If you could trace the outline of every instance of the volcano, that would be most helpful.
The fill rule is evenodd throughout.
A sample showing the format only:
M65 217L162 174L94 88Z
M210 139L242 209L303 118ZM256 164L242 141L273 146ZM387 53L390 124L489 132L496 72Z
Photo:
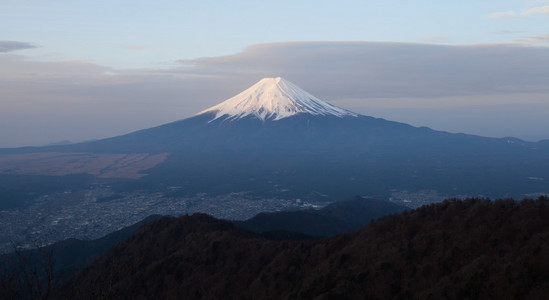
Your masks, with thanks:
M521 197L527 194L549 192L549 146L547 142L532 143L513 138L490 138L464 134L453 134L362 115L337 107L314 96L282 77L263 79L241 93L186 119L116 137L85 143L57 146L0 150L0 174L29 174L54 176L83 173L112 180L123 179L126 184L134 188L165 191L170 187L178 186L178 192L192 194L200 193L217 194L244 192L260 197L293 197L300 198L323 197L330 199L344 198L350 195L368 195L386 197L396 191L434 191L447 196L467 196Z
M358 116L356 114L341 108L332 105L317 98L290 82L280 77L275 78L264 78L243 92L219 104L200 112L198 115L213 113L217 114L213 120L221 118L225 120L237 120L248 116L252 116L261 120L276 120L302 114L321 116L336 116L340 117L349 116Z

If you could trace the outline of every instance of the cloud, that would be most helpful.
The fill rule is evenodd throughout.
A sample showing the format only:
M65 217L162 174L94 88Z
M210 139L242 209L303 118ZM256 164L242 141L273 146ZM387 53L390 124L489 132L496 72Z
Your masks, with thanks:
M549 34L537 34L539 35L535 35L522 38L514 40L513 42L517 44L528 45L538 45L546 43L549 43Z
M541 7L537 7L525 10L524 9L521 13L522 15L541 14L549 14L549 6L543 6Z
M186 99L200 98L207 102L221 100L264 77L282 76L313 92L332 98L359 97L363 98L428 97L496 94L522 92L549 92L549 87L546 83L549 79L549 48L511 45L454 46L404 43L354 42L296 42L292 43L275 43L254 45L237 54L217 57L180 60L180 66L165 70L150 69L119 71L84 61L39 62L30 60L24 56L7 54L1 57L0 80L0 86L13 85L28 86L21 91L32 92L34 86L39 94L41 86L60 90L69 89L74 93L80 91L82 96L108 93L124 95L121 99L131 96L133 91L151 87L150 96L162 92L154 89L162 86ZM537 35L527 39L540 42L548 40L548 35Z
M488 18L502 18L515 17L516 15L517 14L513 11L505 11L503 12L495 12L488 15Z
M11 41L0 41L0 53L3 53L32 48L36 48L37 47L33 45L28 43L23 42Z
M140 89L151 87L150 96L160 92L154 89L162 86L186 99L201 98L207 101L219 101L264 77L282 76L322 96L335 97L387 98L402 97L427 97L498 94L520 92L548 92L549 87L546 83L549 79L549 48L513 45L454 46L404 43L356 42L293 42L254 45L237 54L226 56L180 60L180 66L164 70L150 69L119 71L84 61L37 62L20 55L7 54L0 57L0 87L18 84L29 87L24 91L32 92L31 87L47 86L52 89L80 91L82 95L91 95L109 92L126 93L123 98L133 94L129 87ZM537 35L527 39L534 41L548 41L549 35Z
M257 78L280 75L296 82L304 87L331 98L338 97L430 97L536 91L540 90L549 91L549 86L545 85L549 77L549 62L546 58L549 53L549 48L523 47L516 45L470 46L447 46L426 44L350 42L316 43L286 43L264 44L250 47L241 53L229 56L179 61L184 65L169 72L207 76L224 76L250 82Z
M122 47L124 48L134 50L142 50L146 48L146 46L144 45L134 44L130 44L132 45L126 45Z
M541 6L523 10L520 13L520 15L526 16L534 14L549 14L549 6ZM505 18L514 17L518 15L518 13L512 10L508 11L500 12L495 12L488 15L488 18ZM542 1L538 3L544 3L549 2L549 1Z
M518 40L521 42L526 43L535 43L533 44L540 43L549 43L549 34L539 34L531 36L530 36L526 38Z

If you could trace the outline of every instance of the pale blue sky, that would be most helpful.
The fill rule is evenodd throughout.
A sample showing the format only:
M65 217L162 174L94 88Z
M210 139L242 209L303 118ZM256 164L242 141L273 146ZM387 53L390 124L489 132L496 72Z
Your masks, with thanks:
M84 60L113 68L169 67L175 60L226 55L240 52L247 46L260 43L299 41L380 41L437 43L457 45L510 42L538 35L548 34L549 20L543 13L523 15L526 10L549 5L549 1L480 1L476 0L460 1L284 1L143 1L135 0L97 1L77 0L55 1L3 0L0 4L1 39L31 43L38 47L21 53L43 60ZM490 14L513 11L516 16L493 18Z
M511 1L507 0L423 1L180 1L75 0L56 1L0 0L0 147L36 145L68 139L74 141L108 137L184 118L235 95L265 76L282 76L321 98L339 106L364 114L452 132L462 132L496 137L515 136L530 140L549 139L549 62L549 0Z

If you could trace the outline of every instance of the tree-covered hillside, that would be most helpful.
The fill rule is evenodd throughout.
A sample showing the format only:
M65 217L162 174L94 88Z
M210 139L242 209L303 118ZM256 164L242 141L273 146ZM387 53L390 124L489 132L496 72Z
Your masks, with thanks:
M180 218L162 218L143 227L74 277L59 292L59 297L83 299L105 297L132 299L320 299L407 299L411 298L432 299L543 299L549 295L549 198L543 197L536 200L505 200L491 201L478 199L450 200L382 218L357 231L321 240L295 241L274 241L237 229L230 223L202 215L185 216Z

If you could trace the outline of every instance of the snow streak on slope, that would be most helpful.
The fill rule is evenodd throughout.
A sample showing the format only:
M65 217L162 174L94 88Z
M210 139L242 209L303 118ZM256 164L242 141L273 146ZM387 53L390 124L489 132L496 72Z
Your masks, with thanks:
M310 94L292 83L281 78L264 78L243 92L219 104L202 111L197 114L216 113L214 120L224 116L228 119L235 120L251 115L263 120L277 120L295 115L299 113L305 113L315 115L331 115L340 117L347 116L358 116L356 114L323 101Z

